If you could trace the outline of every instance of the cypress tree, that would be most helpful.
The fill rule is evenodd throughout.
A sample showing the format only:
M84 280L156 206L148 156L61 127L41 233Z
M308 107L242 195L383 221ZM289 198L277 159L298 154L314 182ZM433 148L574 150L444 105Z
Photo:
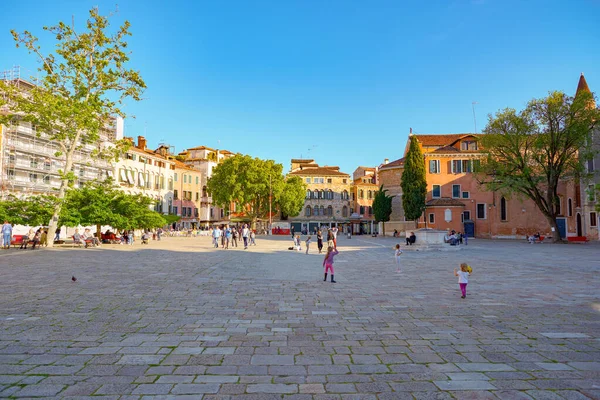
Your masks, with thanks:
M415 226L418 226L418 220L424 212L427 189L425 165L423 155L417 139L414 135L410 137L410 146L404 162L404 169L401 180L401 185L403 193L402 201L406 220L415 220Z

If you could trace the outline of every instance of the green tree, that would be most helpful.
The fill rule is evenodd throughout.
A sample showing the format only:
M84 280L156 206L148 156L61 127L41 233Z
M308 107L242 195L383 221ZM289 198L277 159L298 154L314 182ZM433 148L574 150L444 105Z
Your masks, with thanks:
M383 221L383 234L385 237L385 222L389 221L392 211L392 203L393 197L386 194L388 190L384 189L382 184L379 189L375 194L372 205L375 221L378 223Z
M54 54L44 55L36 37L28 31L21 32L11 31L17 47L23 46L40 60L40 79L30 78L37 84L26 91L8 82L0 82L1 101L6 101L10 115L5 116L2 122L10 123L14 115L21 115L23 119L35 124L38 132L43 132L61 148L55 155L64 162L60 186L57 192L57 200L50 220L48 236L53 237L67 190L74 180L74 153L81 145L92 144L99 150L94 152L94 157L116 157L128 145L123 141L117 141L115 146L104 146L100 133L113 122L115 116L126 117L121 108L124 101L129 98L140 100L142 91L146 86L139 73L127 67L129 59L126 37L131 35L127 21L114 32L109 32L109 18L101 16L96 8L90 11L85 30L78 33L73 26L60 22L55 26L42 28L52 34L57 43Z
M225 160L213 169L213 173L207 184L210 193L215 204L226 208L230 203L235 201L246 214L252 218L254 224L257 219L265 217L269 210L269 197L272 196L272 205L282 207L281 211L290 215L298 215L298 201L304 201L305 189L302 182L291 180L288 185L282 173L284 167L271 160L264 160L246 155L238 154ZM301 192L298 188L303 187Z
M283 188L276 202L278 210L284 215L294 217L300 214L303 208L306 194L306 185L299 176L288 176L285 180Z
M112 210L116 216L112 225L118 229L149 229L161 227L166 225L166 220L157 212L150 209L150 206L154 204L155 200L142 194L132 195L120 192L116 196L111 203Z
M5 200L0 203L0 215L14 224L36 226L46 225L52 215L56 199L54 196L46 195L39 195L21 199L14 196L10 196Z
M425 167L424 158L416 136L414 135L410 137L410 146L404 162L404 170L401 178L402 198L403 209L407 220L414 220L416 228L418 225L418 220L423 213L426 207L425 203L427 190L426 174Z
M560 181L579 178L584 175L583 163L594 154L590 151L591 137L595 124L600 120L600 110L589 106L594 97L589 92L572 97L560 92L551 92L548 97L531 100L521 112L508 108L497 112L495 116L490 115L481 143L486 155L480 166L481 181L487 189L516 194L531 199L546 218L553 231L553 241L558 243L561 239L556 220L559 205L558 186Z

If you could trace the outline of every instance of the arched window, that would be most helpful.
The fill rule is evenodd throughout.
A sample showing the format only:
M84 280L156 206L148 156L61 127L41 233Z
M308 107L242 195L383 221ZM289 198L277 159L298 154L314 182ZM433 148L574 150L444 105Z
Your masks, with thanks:
M507 205L506 200L503 196L500 201L500 213L501 221L507 221Z
M333 210L332 206L328 206L327 210L327 214L328 216L332 216L333 214Z
M347 206L343 206L342 211L342 217L347 217L348 215L348 210Z
M372 191L370 190L368 190L367 194L367 198L370 199L372 198Z
M317 206L315 206L313 211L313 215L318 216L319 214L319 207Z
M334 199L334 195L332 190L330 189L328 192L328 197L331 201L332 200Z
M372 215L373 213L371 205L370 207L369 205L368 210L369 215Z
M311 194L312 194L310 190L307 190L306 197L306 199L310 199L311 198Z
M364 191L365 190L361 189L359 191L359 198L362 198L360 199L364 198Z
M309 206L307 206L305 210L305 216L311 216L311 207Z
M348 200L349 196L348 197L348 193L345 189L342 193L342 200Z
M364 206L360 206L359 211L360 214L363 215L364 215L365 208Z
M324 206L320 206L320 214L321 216L325 215L325 211Z
M320 193L320 197L318 198L323 199L325 198L325 194L324 190L321 190Z
M313 195L313 199L318 199L319 197L319 192L318 190L314 190Z

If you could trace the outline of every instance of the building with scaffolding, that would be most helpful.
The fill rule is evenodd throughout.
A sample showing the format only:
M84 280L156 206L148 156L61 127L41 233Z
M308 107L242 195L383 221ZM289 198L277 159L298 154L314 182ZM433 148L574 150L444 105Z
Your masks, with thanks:
M36 126L16 114L9 125L0 125L0 197L3 199L10 195L21 197L39 194L51 194L56 192L60 185L60 171L64 171L65 165L64 156L59 153L60 149L58 143L54 142L46 132L39 131ZM76 177L75 186L81 186L88 181L112 176L113 168L109 161L93 156L93 151L98 150L96 145L88 144L83 144L74 152L74 160L73 171ZM119 118L114 118L101 130L99 143L107 145L123 137L123 120ZM24 90L33 87L33 83L21 79L18 75L18 68L8 72L4 72L0 77L11 82Z

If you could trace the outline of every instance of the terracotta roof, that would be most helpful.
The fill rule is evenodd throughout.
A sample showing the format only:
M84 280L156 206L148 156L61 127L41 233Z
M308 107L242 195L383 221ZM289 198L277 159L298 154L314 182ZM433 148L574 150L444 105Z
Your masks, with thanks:
M445 146L454 144L457 141L466 137L472 136L477 138L482 136L482 134L464 133L458 134L421 134L415 135L418 141L424 146Z
M580 93L591 93L591 92L585 78L583 73L581 73L576 92L576 96Z
M176 159L171 159L169 160L175 163L176 168L192 170L196 171L198 171L193 168L182 162ZM200 172L199 170L198 172Z
M306 168L302 170L298 169L290 173L290 175L295 175L306 176L310 175L331 176L344 176L349 177L349 175L338 170L329 168L321 167L316 168Z
M201 150L205 149L208 150L215 151L215 149L209 148L205 146L199 146L190 148L186 149L188 150Z
M357 169L361 168L365 170L366 171L374 171L377 169L373 167L358 166L360 167L357 167Z
M381 166L379 169L379 170L397 167L403 167L405 158L404 157L399 159L398 159Z
M450 198L435 198L437 199L432 199L426 202L426 206L429 207L465 207L465 204L459 200Z

